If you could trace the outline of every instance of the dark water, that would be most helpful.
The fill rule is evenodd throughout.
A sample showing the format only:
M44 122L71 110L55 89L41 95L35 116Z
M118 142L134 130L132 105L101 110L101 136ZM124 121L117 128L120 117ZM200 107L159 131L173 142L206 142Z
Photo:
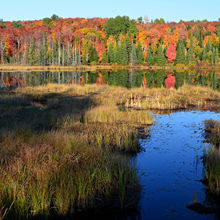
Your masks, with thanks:
M220 114L212 112L189 111L187 112L178 112L167 115L154 115L156 123L150 128L150 137L140 141L141 145L145 150L145 151L137 155L136 161L140 176L140 182L143 188L139 205L140 213L140 219L216 219L215 214L201 215L186 208L187 205L191 204L195 200L209 207L209 201L206 195L206 191L204 185L199 180L204 177L203 166L201 157L203 156L203 149L210 146L207 144L203 143L203 130L204 126L203 121L209 119L220 120Z
M15 86L27 85L30 86L44 85L48 83L69 84L95 84L93 83L105 84L124 87L130 88L137 87L141 87L141 86L154 88L157 87L167 86L166 81L167 75L172 72L165 72L164 70L154 71L144 71L124 70L119 71L81 72L5 72L0 73L0 87L5 84ZM210 87L214 89L220 89L220 75L214 72L207 72L193 71L179 72L173 71L172 73L175 78L175 88L178 88L184 84L190 84L197 85L206 86Z

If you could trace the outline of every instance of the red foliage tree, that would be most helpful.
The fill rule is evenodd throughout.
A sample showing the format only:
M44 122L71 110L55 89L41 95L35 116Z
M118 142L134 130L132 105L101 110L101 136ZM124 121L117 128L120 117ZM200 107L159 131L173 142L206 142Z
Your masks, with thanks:
M166 80L165 78L165 82L167 89L175 88L175 84L176 82L174 75L173 77L173 73L169 73L171 74L168 74Z
M102 85L103 83L102 79L102 75L99 71L98 75L99 75L96 82L96 85Z
M168 61L172 63L172 61L173 63L176 58L176 50L173 44L169 44L168 48L166 52L166 55L168 59Z

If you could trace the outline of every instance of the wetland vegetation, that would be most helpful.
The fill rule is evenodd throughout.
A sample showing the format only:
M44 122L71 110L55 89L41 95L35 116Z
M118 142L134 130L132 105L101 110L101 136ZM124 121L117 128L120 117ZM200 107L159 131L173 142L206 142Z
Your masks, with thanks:
M205 137L207 142L211 144L210 148L204 152L204 159L205 179L205 183L207 183L208 188L211 193L218 197L219 197L220 189L220 155L219 151L220 143L220 121L208 120L206 121L205 122Z
M219 87L219 76L214 73L210 74L179 72L174 72L175 84L165 81L169 74L162 72L137 72L124 70L120 72L106 72L92 73L88 72L28 73L1 73L0 108L0 160L1 164L0 171L0 218L15 219L39 218L55 216L76 215L80 213L99 213L108 210L125 210L135 207L138 203L141 190L140 177L137 172L137 168L133 162L132 157L142 150L139 139L149 136L148 129L154 122L150 110L176 110L193 108L203 110L219 110L220 98ZM164 88L171 85L171 89Z

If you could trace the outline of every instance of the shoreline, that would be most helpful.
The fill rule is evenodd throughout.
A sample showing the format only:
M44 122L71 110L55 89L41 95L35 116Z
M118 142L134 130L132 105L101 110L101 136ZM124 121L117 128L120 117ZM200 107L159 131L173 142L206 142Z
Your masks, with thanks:
M12 65L0 65L0 71L91 71L120 70L126 69L137 70L176 70L180 71L191 70L216 70L220 72L220 65L197 66L156 66L138 65L134 66L128 65L127 66L123 65L124 66L116 65L96 65L92 66L88 65L74 66L32 66Z

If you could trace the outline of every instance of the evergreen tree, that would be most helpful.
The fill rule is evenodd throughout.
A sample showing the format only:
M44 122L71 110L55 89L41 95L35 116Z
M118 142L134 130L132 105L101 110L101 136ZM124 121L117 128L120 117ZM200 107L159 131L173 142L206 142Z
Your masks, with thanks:
M105 49L103 51L101 63L107 63L108 61L108 59Z
M157 65L162 66L164 66L166 61L166 60L163 50L162 46L160 45L158 49L158 53L156 57L156 61Z
M120 58L119 57L119 47L117 44L113 49L113 63L115 63L119 62Z
M128 65L128 55L126 43L127 42L123 42L121 45L120 52L120 56L121 62L120 63L124 65Z
M131 61L130 60L131 52L132 50L132 46L128 36L126 38L125 44L126 42L126 46L128 57L128 61ZM129 63L130 62L128 62L128 63Z
M110 44L108 50L108 55L107 53L108 58L108 62L110 63L114 63L114 53L112 44Z
M114 55L115 59L114 57L114 62L118 64L121 64L122 57L122 53L121 49L122 49L117 42L115 49L114 47L114 53L115 57Z
M139 42L136 50L137 58L136 64L143 64L144 60L144 56L143 51L141 47L140 42Z
M203 49L202 57L202 61L205 62L207 58L206 48Z
M137 59L136 48L134 44L132 44L132 48L130 58L131 65L133 65L133 67L136 63Z
M193 37L194 35L197 39L198 41L200 38L200 36L197 25L195 25L193 32Z
M88 55L87 51L86 50L82 58L82 62L84 65L88 64L88 58L89 60Z
M202 31L200 31L200 34L199 45L202 49L203 47L203 36Z
M88 59L89 63L94 62L98 62L98 57L96 49L93 47L93 44L90 49L89 57L89 61Z
M185 62L185 57L184 48L181 40L179 40L177 47L177 53L176 57L175 64L184 64Z
M208 52L212 50L212 46L210 42L208 41L206 45L206 51Z
M58 65L58 46L57 42L53 42L52 49L52 65Z
M34 39L31 39L30 46L28 52L28 64L32 65L36 64L35 49L35 43Z
M190 41L190 45L187 55L187 61L188 63L192 61L193 61L193 40L191 37Z
M150 45L148 48L147 55L145 59L145 62L149 64L153 64L152 65L154 64L153 60L154 62L151 50L151 49Z
M213 48L212 53L210 58L211 64L215 64L215 48Z
M218 62L219 55L218 52L218 48L215 49L214 59L214 63L217 64Z

